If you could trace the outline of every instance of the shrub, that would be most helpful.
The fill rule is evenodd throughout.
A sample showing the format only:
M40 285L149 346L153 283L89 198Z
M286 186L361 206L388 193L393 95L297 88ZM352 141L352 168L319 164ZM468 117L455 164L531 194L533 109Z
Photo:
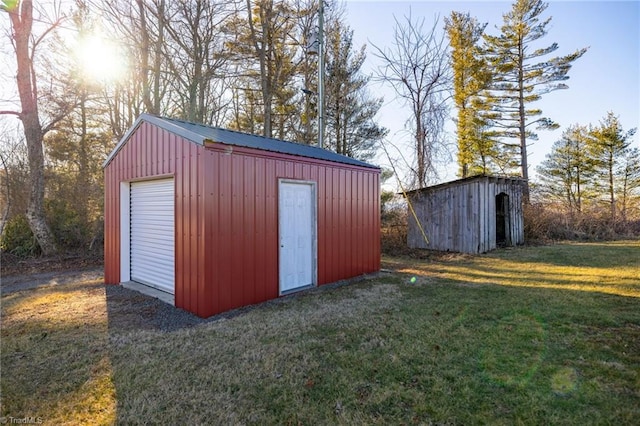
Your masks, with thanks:
M35 237L30 228L27 220L24 214L14 216L8 220L5 226L4 231L0 239L0 250L10 253L18 257L22 258L34 256L40 253L40 248Z
M585 241L612 240L618 238L632 238L640 235L636 222L619 220L615 222L611 219L607 208L592 206L587 210L568 212L561 206L555 204L533 203L524 206L525 238L526 242L543 242L553 240L570 240Z
M49 225L57 244L61 248L78 248L84 246L87 240L88 231L86 226L80 218L76 210L71 207L67 202L63 200L50 199L45 202L47 218Z
M387 200L383 200L381 216L381 246L382 252L389 254L397 254L406 252L408 250L407 243L407 210L406 205L400 197L396 197L392 195Z

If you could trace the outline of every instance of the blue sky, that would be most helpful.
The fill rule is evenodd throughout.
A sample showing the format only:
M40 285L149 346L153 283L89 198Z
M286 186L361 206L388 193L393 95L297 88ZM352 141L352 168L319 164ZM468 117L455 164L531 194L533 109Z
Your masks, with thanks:
M535 175L535 168L550 151L553 142L559 139L564 129L572 124L596 124L610 111L618 114L625 130L639 126L640 118L640 1L551 1L543 17L553 16L546 36L540 40L540 48L557 41L559 48L554 54L564 55L583 47L590 47L587 53L575 62L570 72L569 89L556 91L545 95L536 105L548 116L560 124L560 130L538 132L539 140L534 142L529 149L530 175ZM441 22L452 10L469 12L481 22L488 22L487 33L498 35L503 15L510 10L512 2L508 1L388 1L348 0L346 4L348 21L354 31L354 37L357 45L367 44L367 60L363 68L368 74L379 65L372 53L372 44L383 48L391 43L395 16L400 19L411 11L412 17L426 17L426 28L439 13ZM407 145L407 135L402 131L410 110L395 101L393 92L387 88L375 85L371 88L375 94L384 96L385 104L379 114L379 122L390 130L389 139L398 146ZM440 181L456 179L457 167L454 163L440 168ZM447 125L450 141L455 142L454 126L452 122ZM639 147L640 136L635 134L633 145ZM387 161L382 155L377 160L383 167Z

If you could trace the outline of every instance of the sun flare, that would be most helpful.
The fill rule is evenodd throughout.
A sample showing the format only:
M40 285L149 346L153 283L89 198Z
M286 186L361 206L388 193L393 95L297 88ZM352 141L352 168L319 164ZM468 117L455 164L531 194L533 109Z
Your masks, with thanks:
M126 67L126 60L114 43L102 36L94 35L79 40L76 52L77 58L81 71L85 77L93 81L102 82L116 81L123 77Z

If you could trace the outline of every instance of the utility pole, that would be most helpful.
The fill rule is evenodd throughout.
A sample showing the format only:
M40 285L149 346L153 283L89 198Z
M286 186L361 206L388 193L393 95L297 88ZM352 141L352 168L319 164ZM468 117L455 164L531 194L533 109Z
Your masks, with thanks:
M324 0L319 0L318 23L318 146L322 149L324 146L324 83L325 73L324 40Z
M318 19L318 28L310 36L310 41L307 47L306 53L312 55L318 55L318 83L317 92L313 92L305 88L301 90L307 95L316 95L318 102L317 108L318 110L318 147L324 148L324 90L325 68L324 45L324 0L319 0Z

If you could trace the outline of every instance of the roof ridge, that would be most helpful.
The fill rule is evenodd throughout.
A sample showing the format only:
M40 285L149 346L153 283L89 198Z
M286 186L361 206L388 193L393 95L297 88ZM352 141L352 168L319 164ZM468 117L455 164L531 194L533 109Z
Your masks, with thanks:
M143 113L138 117L133 125L120 140L102 166L106 167L123 145L140 125L144 122L160 127L202 146L208 140L224 144L280 153L284 154L310 158L368 168L378 169L380 167L355 158L313 145L309 145L281 139L248 133L236 130L227 129L190 121L147 113Z
M208 125L203 123L191 122L186 120L167 117L161 116L157 117L169 121L180 122L186 124L198 126L221 131L235 133L241 135L249 136L269 140L281 142L298 146L305 146L310 147L314 149L323 149L315 145L299 143L284 139L269 137L263 135L252 133L245 132L235 129L231 129Z

